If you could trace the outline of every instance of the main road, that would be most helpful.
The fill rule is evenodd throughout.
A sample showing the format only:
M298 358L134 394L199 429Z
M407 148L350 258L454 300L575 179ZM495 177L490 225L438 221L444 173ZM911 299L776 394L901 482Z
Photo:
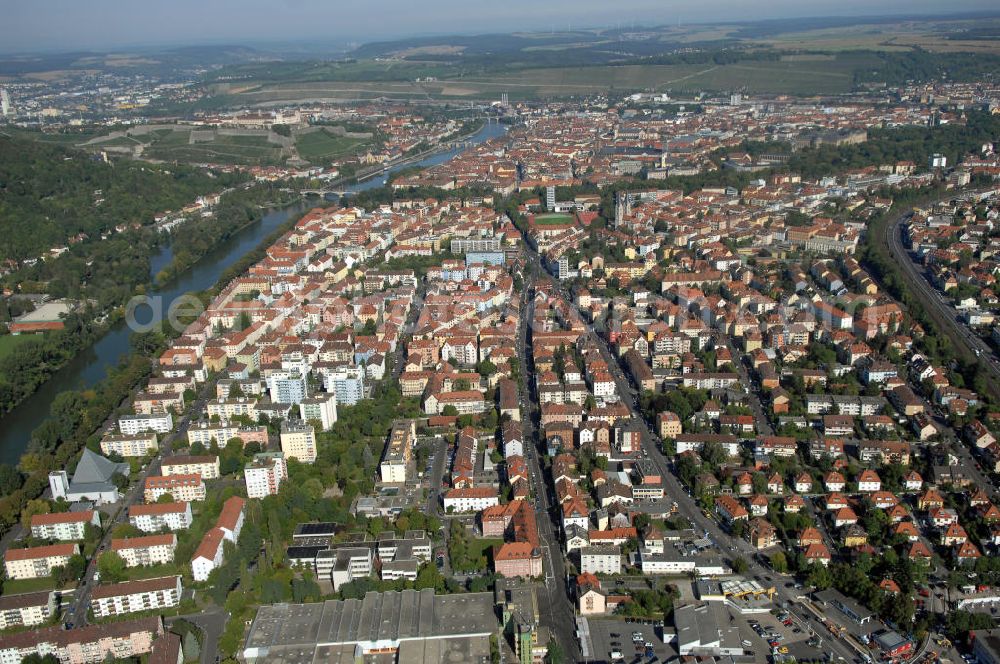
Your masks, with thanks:
M537 263L528 265L521 296L520 318L516 342L521 378L519 397L522 414L522 431L526 461L535 502L536 522L543 557L544 591L539 597L540 612L543 624L549 627L556 639L565 649L568 661L582 661L576 634L575 610L570 598L561 540L557 535L560 524L558 508L550 498L550 491L555 489L548 486L539 461L539 449L543 442L539 437L536 422L540 415L534 393L533 373L529 371L529 357L531 346L528 331L534 312L534 285L538 274Z

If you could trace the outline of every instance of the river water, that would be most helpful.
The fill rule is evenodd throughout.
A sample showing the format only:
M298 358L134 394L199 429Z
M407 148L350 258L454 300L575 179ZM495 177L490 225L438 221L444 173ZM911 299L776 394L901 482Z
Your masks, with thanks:
M124 320L110 328L97 342L77 355L33 394L0 420L0 463L16 464L30 441L31 432L39 426L48 415L51 404L57 394L63 391L90 387L102 380L121 358L129 353L129 341L132 331ZM242 229L226 244L208 253L189 269L167 284L148 293L161 312L166 312L171 302L185 293L204 290L214 285L225 270L253 249L268 235L290 218L314 206L328 203L318 201L298 203L271 211L260 220ZM461 150L457 149L435 154L417 162L389 169L388 173L415 166L427 167L447 161ZM173 260L172 249L167 243L151 261L151 276L156 274ZM475 144L500 135L506 130L504 125L488 124L469 140ZM378 175L361 183L345 185L345 189L357 192L381 186L385 175ZM149 319L150 309L140 308L135 317L142 322Z

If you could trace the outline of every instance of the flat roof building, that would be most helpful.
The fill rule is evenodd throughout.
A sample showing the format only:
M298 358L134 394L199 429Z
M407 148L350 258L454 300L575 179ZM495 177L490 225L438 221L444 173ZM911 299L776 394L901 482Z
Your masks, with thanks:
M348 649L352 658L374 653L397 654L399 662L436 662L459 661L476 663L489 661L488 636L497 632L499 626L494 607L493 593L476 593L436 596L432 588L420 591L408 590L400 592L368 593L363 600L327 601L321 604L281 604L261 607L252 623L243 652L244 658L250 663L286 664L317 661L342 661ZM465 654L457 659L450 658L461 653ZM484 654L481 642L487 643Z

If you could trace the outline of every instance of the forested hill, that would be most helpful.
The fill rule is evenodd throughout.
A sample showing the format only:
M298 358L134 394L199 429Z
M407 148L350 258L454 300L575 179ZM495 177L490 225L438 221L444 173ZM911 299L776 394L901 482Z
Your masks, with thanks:
M122 223L152 224L154 213L178 209L193 201L197 196L223 188L231 176L220 177L186 166L161 166L125 161L106 163L82 152L22 138L0 135L0 260L36 258L53 248L66 245L70 239L82 233L92 239Z

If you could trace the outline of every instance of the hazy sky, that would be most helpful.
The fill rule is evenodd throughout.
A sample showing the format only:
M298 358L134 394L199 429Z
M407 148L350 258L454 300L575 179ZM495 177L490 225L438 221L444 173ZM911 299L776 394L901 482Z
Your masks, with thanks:
M265 41L324 40L361 43L378 39L424 34L463 33L525 29L566 29L571 22L574 27L611 25L636 21L640 24L741 20L813 16L934 13L998 10L996 0L872 0L583 0L128 0L0 0L0 18L4 24L0 48L3 52L203 43L245 43Z

